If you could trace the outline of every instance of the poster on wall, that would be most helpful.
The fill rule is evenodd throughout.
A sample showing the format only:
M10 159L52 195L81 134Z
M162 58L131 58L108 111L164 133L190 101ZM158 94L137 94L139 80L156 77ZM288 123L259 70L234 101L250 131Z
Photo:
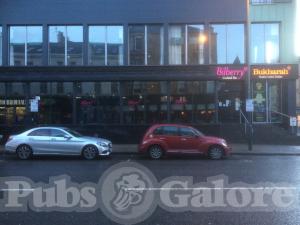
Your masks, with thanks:
M253 116L254 122L266 122L266 83L267 82L258 80L253 83L253 97L254 111Z

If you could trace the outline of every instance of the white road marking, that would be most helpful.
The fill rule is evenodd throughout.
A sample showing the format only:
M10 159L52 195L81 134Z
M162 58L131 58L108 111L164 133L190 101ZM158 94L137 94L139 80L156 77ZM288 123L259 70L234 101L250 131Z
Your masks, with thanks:
M269 190L267 189L276 190L296 190L300 189L300 188L294 187L237 187L219 188L213 188L203 187L199 187L197 188L125 188L125 190L130 191L170 191L177 190L175 191L182 190L180 191L185 190Z
M5 192L11 192L9 191L14 192L16 192L19 191L17 192L22 191L32 192L36 189L0 189L0 191Z

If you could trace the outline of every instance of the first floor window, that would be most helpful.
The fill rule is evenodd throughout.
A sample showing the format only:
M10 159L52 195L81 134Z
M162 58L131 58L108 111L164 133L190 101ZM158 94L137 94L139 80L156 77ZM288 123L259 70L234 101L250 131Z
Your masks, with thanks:
M9 64L12 66L38 66L42 65L43 51L43 43L42 26L11 26L9 36Z
M129 28L129 57L130 65L163 65L163 27L160 25L130 25Z
M89 26L89 34L88 55L88 59L89 65L101 66L106 65L112 66L123 65L124 49L123 30L123 26Z
M243 64L245 61L245 43L244 24L214 24L210 26L210 62L213 64Z
M264 24L262 23L258 23L256 24L252 24L251 29L251 59L252 63L279 63L280 59L279 58L279 24L277 23L268 23Z
M173 65L192 64L190 65L200 64L204 64L204 48L207 43L207 39L205 34L203 25L171 25L169 28L169 64Z
M76 66L83 65L83 26L49 26L49 65L56 66Z

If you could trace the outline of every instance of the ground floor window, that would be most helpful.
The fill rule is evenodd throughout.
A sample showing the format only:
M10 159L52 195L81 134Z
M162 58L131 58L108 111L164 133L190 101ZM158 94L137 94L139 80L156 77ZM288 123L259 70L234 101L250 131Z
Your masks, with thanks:
M171 122L196 123L210 123L215 122L216 109L215 98L215 81L175 81L170 83L170 93L171 115Z
M282 116L279 114L282 113L282 81L278 80L253 80L253 94L254 106L253 121L258 123L263 122L261 123L269 122L273 123L282 122Z
M72 124L73 111L72 107L73 103L73 82L44 82L46 83L40 82L34 82L30 84L30 99L35 99L37 96L39 99L39 104L38 102L39 107L38 112L30 112L31 110L29 109L31 116L32 123L37 124Z
M218 111L219 121L222 122L238 122L239 120L240 108L244 107L243 106L243 100L245 97L245 92L244 85L243 81L221 81L219 82L218 83Z
M239 109L244 108L245 90L245 81L113 81L109 82L34 82L24 83L20 82L6 83L0 83L0 125L18 125L26 124L30 125L63 124L83 125L92 124L101 124L148 125L156 123L170 123L205 124L222 122L239 122ZM282 81L276 80L272 81L260 80L253 80L252 89L255 110L253 117L253 122L282 122L282 117L278 113L282 112ZM38 111L32 111L30 101L38 98Z

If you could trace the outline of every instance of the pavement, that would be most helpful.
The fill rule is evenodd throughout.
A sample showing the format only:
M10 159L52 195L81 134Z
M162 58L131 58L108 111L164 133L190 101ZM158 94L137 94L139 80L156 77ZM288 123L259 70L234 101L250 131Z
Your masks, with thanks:
M246 144L229 144L232 148L232 154L235 155L300 155L300 146L290 145L261 145L263 144L257 145L253 145L253 147L251 151L248 150L248 145ZM138 152L138 145L134 144L117 144L113 145L113 152L117 154L137 154ZM4 146L0 145L0 153L4 151Z

